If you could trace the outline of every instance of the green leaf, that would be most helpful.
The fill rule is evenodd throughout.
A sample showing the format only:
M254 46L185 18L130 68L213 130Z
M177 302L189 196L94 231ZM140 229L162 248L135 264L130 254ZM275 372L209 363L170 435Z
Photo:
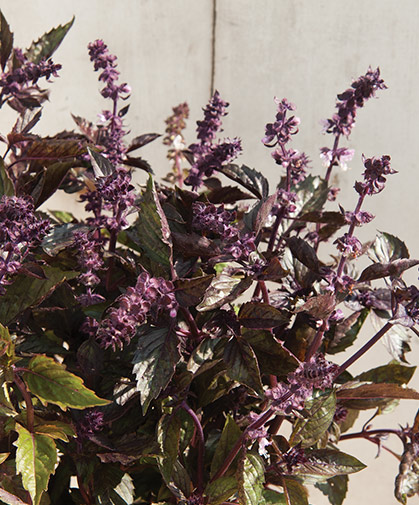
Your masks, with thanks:
M15 358L15 345L10 336L8 328L4 326L0 323L0 364L3 369L4 370L12 365Z
M315 484L316 487L326 496L327 496L331 505L342 505L347 493L348 485L348 480L349 480L347 475L339 475L329 479L325 482L319 482Z
M27 503L23 502L20 498L15 495L12 494L5 490L0 488L0 498L1 502L7 505L27 505Z
M4 162L3 158L0 157L0 197L4 195L9 196L13 196L14 194L14 187L12 182L8 176L6 171L5 169ZM1 16L1 10L0 12L0 16ZM1 18L0 17L0 22L1 22Z
M59 46L73 24L75 18L73 17L71 21L64 25L60 25L41 36L37 41L32 43L28 50L26 51L25 55L32 63L39 63L43 59L49 59Z
M196 307L198 311L207 311L216 309L229 302L233 301L248 289L252 283L252 279L248 277L241 278L239 277L232 277L223 273L219 273L212 281L205 293L203 301Z
M0 416L15 417L17 414L13 404L11 401L9 393L9 388L8 384L5 380L1 385L0 390ZM5 377L0 377L2 381Z
M356 312L352 314L339 323L325 334L325 348L327 353L332 355L343 351L353 344L357 337L370 311L368 308L364 308L360 312Z
M176 461L173 471L172 476L170 481L165 481L167 486L170 490L179 500L183 501L187 501L187 499L191 494L193 490L193 485L188 473L183 465L178 461Z
M175 463L178 457L181 425L179 419L175 414L170 415L164 415L160 420L157 427L157 439L162 455L159 459L159 468L165 480L166 481L170 481Z
M276 340L268 330L246 330L242 331L242 336L251 346L257 358L261 374L270 374L278 376L285 376L296 369L298 365L298 361L282 343Z
M243 339L239 339L232 337L227 343L225 347L223 358L227 368L227 374L231 379L247 386L258 394L263 395L263 390L257 358L251 346Z
M229 165L222 167L219 171L237 183L241 185L260 199L268 197L269 192L269 187L268 180L259 172L245 165L240 166L233 164L229 164Z
M305 453L307 461L296 465L293 469L293 475L303 479L304 483L309 484L313 484L320 481L324 481L332 477L340 475L346 475L358 472L367 467L355 457L339 451L331 449L316 449Z
M176 299L181 306L186 307L198 305L201 301L214 276L212 275L207 275L188 279L179 279L174 282Z
M240 429L237 425L233 418L229 415L227 415L226 419L221 436L217 445L211 464L211 473L210 471L211 479L221 467L226 458L233 447L242 434ZM231 468L235 468L236 464L235 465L234 460Z
M124 474L116 465L101 465L94 470L94 481L93 488L95 491L96 505L132 505L134 496L134 485L132 479L128 474Z
M2 12L0 10L0 62L2 70L4 71L7 62L11 53L13 46L13 34L10 30L9 24L7 22Z
M294 446L299 443L304 447L310 447L321 438L332 422L336 406L336 396L334 390L320 394L316 397L306 402L305 408L308 412L307 418L297 420L290 438L290 444Z
M136 376L137 382L137 389L140 393L141 403L144 416L152 399L157 398L163 388L167 386L174 373L176 365L180 359L179 344L176 334L170 328L152 328L146 333L140 336L133 360L133 372Z
M50 266L44 266L43 269L46 279L41 279L20 275L15 278L13 283L8 288L6 293L2 298L2 302L0 305L0 322L6 325L27 308L32 307L40 303L60 284L66 280L72 279L78 276L79 272L69 271L64 271L59 268Z
M54 471L57 460L57 450L54 441L49 437L29 432L26 428L16 423L16 430L18 434L18 439L13 445L17 446L16 459L16 471L22 475L22 482L24 487L30 494L34 505L39 505L43 491L47 489L48 483L50 476Z
M73 222L73 223L77 221L76 217L71 213L66 211L58 210L49 210L50 215L51 214L59 221L63 224L67 224Z
M363 382L384 383L394 383L400 385L407 384L413 376L416 369L415 365L411 367L402 365L398 363L389 363L389 364L378 367L362 373L354 378L355 381Z
M238 315L240 324L247 328L271 328L282 325L287 325L290 319L279 310L266 303L250 302L242 304Z
M35 423L34 432L38 434L42 434L50 437L53 439L58 439L68 443L70 437L75 437L76 433L75 429L69 424L59 421L53 421L39 420Z
M306 488L300 483L293 479L283 477L283 487L285 492L287 505L308 505L308 493Z
M263 459L258 454L252 453L246 453L241 458L236 476L237 477L239 501L241 505L258 505L261 500L264 487L265 477L265 469Z
M397 259L406 258L410 257L408 249L403 241L402 241L397 237L389 233L379 232L376 238L368 252L368 256L375 262L382 263L388 263Z
M263 505L287 505L285 495L282 493L280 493L271 489L267 489L265 488L262 495L263 499L264 500L260 503Z
M171 234L167 219L162 209L159 199L152 177L150 176L148 181L146 190L139 205L140 210L136 224L136 229L141 247L146 253L151 260L161 265L167 269L171 267L172 263L172 243Z
M235 477L229 476L224 476L210 483L209 483L205 490L205 494L208 498L208 505L218 505L229 500L237 491L238 485Z
M31 359L27 368L28 371L24 374L24 378L28 386L31 393L35 395L44 403L52 403L57 405L65 411L68 407L78 409L106 405L110 403L109 401L98 397L93 391L85 387L81 378L67 371L63 365L44 355L37 355Z

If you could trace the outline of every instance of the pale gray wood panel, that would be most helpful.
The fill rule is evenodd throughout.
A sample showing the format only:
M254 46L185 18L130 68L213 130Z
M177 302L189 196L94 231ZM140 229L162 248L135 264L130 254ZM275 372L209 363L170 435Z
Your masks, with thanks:
M273 120L276 111L273 96L286 97L297 105L296 115L301 118L300 134L295 137L293 144L297 149L307 152L312 159L314 172L320 173L322 169L319 157L319 148L325 145L331 146L331 137L322 135L319 120L332 116L337 93L344 91L355 78L365 73L369 65L379 67L389 89L379 92L377 100L370 100L359 113L356 127L348 144L357 151L352 165L353 169L338 176L345 193L344 205L349 208L354 205L356 194L351 190L355 178L359 178L362 171L361 154L368 156L392 155L393 165L400 173L390 178L387 190L367 202L368 207L379 215L371 226L405 236L418 229L416 219L416 189L419 185L419 172L416 167L419 156L418 132L419 128L419 96L417 92L419 72L419 3L415 0L371 0L367 2L360 0L258 0L217 0L216 63L215 84L224 98L230 102L230 113L225 122L225 134L243 138L244 152L241 160L261 169L275 182L279 170L270 158L270 154L260 141L264 134L264 125ZM411 251L419 257L419 240L415 240Z
M87 44L100 37L108 45L110 52L118 56L118 66L121 82L127 82L132 88L129 113L126 117L126 124L132 136L149 132L165 133L164 119L172 113L171 107L187 100L191 110L189 137L191 143L194 139L195 121L201 117L201 108L209 98L210 89L212 20L212 0L206 0L131 0L120 2L109 0L74 0L70 2L58 2L54 0L7 0L0 6L15 35L15 46L26 48L35 39L53 27L67 22L75 15L74 25L53 58L56 63L61 63L63 67L51 86L50 102L45 105L42 120L34 131L44 134L52 134L62 130L75 128L70 112L97 122L97 114L111 105L99 95L98 73L93 72L93 66L88 57ZM170 168L165 157L166 149L158 140L143 149L142 156L151 161L155 172L163 176ZM7 133L16 115L5 106L0 113L0 132ZM136 179L144 181L145 175L142 171Z

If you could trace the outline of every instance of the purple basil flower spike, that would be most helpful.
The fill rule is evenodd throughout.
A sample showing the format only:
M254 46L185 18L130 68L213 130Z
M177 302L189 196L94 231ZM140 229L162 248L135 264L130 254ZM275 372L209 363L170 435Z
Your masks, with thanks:
M228 103L222 100L216 90L214 94L204 111L204 120L198 122L197 133L198 139L202 142L193 144L189 148L194 156L194 162L191 168L188 176L185 180L186 184L191 186L195 189L202 185L204 177L210 177L214 171L221 169L221 167L235 159L242 150L240 139L230 139L226 138L223 142L214 143L217 134L221 129L221 118L227 114L226 110Z

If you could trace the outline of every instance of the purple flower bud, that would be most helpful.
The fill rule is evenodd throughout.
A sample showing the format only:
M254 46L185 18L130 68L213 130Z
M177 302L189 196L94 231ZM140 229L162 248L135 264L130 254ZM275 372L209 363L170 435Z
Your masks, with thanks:
M390 165L390 156L385 155L380 158L373 158L363 159L365 170L363 174L364 178L364 183L358 182L355 183L355 188L358 193L362 195L371 195L380 193L384 189L386 180L386 175L397 173Z
M359 256L362 252L362 245L360 241L356 237L348 235L346 232L343 236L335 240L334 244L336 244L338 250L342 252L346 256L351 258L355 258Z

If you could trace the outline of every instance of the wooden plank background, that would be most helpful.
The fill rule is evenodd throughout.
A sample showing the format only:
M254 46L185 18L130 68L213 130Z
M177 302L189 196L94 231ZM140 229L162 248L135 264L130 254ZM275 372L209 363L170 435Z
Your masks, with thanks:
M37 132L47 134L74 128L70 112L94 120L107 105L98 92L97 74L93 73L86 50L88 42L101 37L118 57L121 79L132 87L127 125L132 136L148 132L163 132L165 119L173 106L187 100L191 109L187 141L194 142L195 124L214 87L231 105L224 124L224 135L242 138L244 150L240 160L266 173L273 186L280 176L269 152L261 143L265 124L275 118L274 96L286 97L297 105L297 114L301 119L300 133L294 140L294 147L310 155L315 174L323 170L318 154L320 146L331 145L331 138L322 135L319 120L333 115L336 96L369 67L379 66L389 89L378 93L378 100L370 100L358 115L357 124L349 141L344 143L357 151L350 170L338 174L345 209L351 210L357 197L352 186L362 172L361 154L372 156L390 155L399 174L389 178L387 190L366 202L366 209L378 215L376 220L359 233L363 239L372 238L376 229L390 232L406 240L413 257L419 257L417 194L419 186L419 95L418 91L419 63L419 2L415 0L227 0L76 0L58 2L54 0L3 0L1 8L15 35L15 44L23 47L52 27L76 17L73 27L53 59L64 66L51 89L50 103L46 104ZM397 471L398 461L385 452L375 461L376 446L367 442L347 442L341 447L370 465L370 469L351 477L347 505L366 503L370 500L385 505L393 503L393 479ZM396 415L389 414L373 421L378 428L412 421L418 403L405 401ZM161 176L169 170L163 147L158 141L144 148L142 155L151 162L156 173ZM358 365L358 370L387 362L389 358L382 345ZM13 111L3 110L0 119L0 133L7 133L14 119ZM313 493L311 502L320 505L328 502L320 493ZM417 342L413 342L412 362L419 355ZM389 441L389 445L399 453L402 447ZM66 208L73 208L77 205L67 200ZM141 172L137 180L145 180ZM417 280L417 270L411 278Z

